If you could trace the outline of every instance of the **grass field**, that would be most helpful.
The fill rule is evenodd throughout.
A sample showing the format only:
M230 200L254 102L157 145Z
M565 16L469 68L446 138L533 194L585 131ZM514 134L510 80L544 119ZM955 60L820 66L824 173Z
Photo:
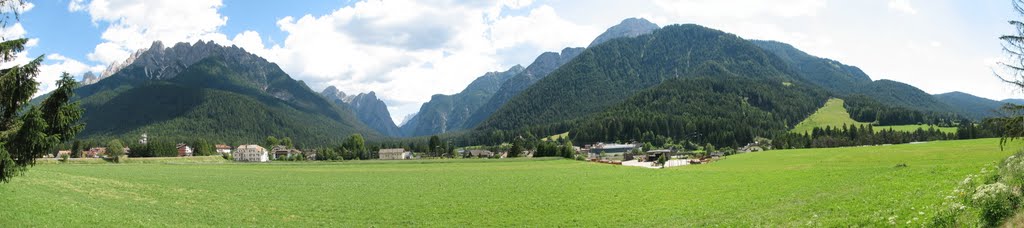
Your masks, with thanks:
M546 137L541 140L546 141L553 141L558 140L562 138L568 138L569 134L569 132L564 132L566 133L563 133Z
M874 126L873 129L877 132L888 129L892 129L896 131L912 132L918 130L916 129L920 128L924 130L928 130L931 126L932 127L945 133L957 133L957 127L941 127L930 125L920 124L922 125L906 125L884 126Z
M825 105L793 128L790 132L799 133L811 132L816 127L820 127L824 128L825 126L840 127L844 125L861 125L869 123L858 122L849 117L850 115L845 108L843 99L832 98L827 101Z
M827 126L838 127L856 125L860 125L864 126L870 123L860 122L852 119L845 108L843 99L832 98L821 108L793 128L790 132L799 133L811 132L815 127L819 127L823 128ZM892 129L897 131L910 132L916 131L919 128L926 130L931 126L945 133L956 133L957 127L943 127L921 124L919 125L905 125L883 126L874 126L875 133L887 129Z
M553 159L385 161L319 163L221 164L187 164L168 161L164 164L41 164L7 184L0 184L0 227L75 226L300 226L364 227L369 226L628 226L723 226L727 227L772 226L885 226L892 215L902 225L919 217L921 223L961 179L1010 155L1012 151L999 151L996 139L934 142L921 144L867 147L770 151L737 155L709 165L686 166L658 170Z

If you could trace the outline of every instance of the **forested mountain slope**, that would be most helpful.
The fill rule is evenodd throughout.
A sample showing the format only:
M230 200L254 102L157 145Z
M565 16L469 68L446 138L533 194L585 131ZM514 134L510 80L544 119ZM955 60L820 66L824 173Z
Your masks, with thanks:
M79 136L83 139L99 139L112 138L133 139L143 133L148 133L152 141L189 141L201 138L212 141L237 144L261 142L266 136L289 137L299 144L320 145L339 142L350 133L362 133L370 137L379 136L360 122L350 111L330 104L300 81L293 80L276 65L236 47L226 47L210 43L199 42L195 45L180 44L164 49L151 48L139 56L146 61L136 60L113 75L98 82L76 89L76 99L80 101L85 112L82 120L88 124ZM168 54L185 52L190 59L203 52L207 57L189 64L181 60L187 57ZM152 66L173 65L181 70L153 71ZM178 62L177 66L160 61Z
M509 101L478 127L483 130L492 129L510 130L526 126L551 124L603 111L644 89L649 88L671 78L708 75L741 77L753 79L771 79L791 82L796 80L794 71L783 60L745 40L734 35L696 25L689 24L667 26L650 34L636 37L615 39L588 49L571 61Z

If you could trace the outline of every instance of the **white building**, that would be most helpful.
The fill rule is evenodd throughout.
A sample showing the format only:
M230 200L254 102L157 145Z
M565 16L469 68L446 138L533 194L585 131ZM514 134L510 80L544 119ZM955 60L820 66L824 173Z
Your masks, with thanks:
M224 144L217 144L215 145L216 151L220 154L227 154L231 153L231 149L233 149L229 146Z
M239 145L235 150L232 155L235 161L248 162L269 162L269 156L268 151L264 148L258 145Z
M384 160L401 160L412 159L412 153L404 150L403 148L396 148L392 149L381 149L378 151L379 159Z

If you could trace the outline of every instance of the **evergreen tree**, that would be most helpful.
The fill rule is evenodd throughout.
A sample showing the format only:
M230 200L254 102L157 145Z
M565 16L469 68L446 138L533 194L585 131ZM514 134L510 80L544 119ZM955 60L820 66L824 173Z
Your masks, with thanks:
M83 111L77 104L69 101L74 96L73 89L77 87L76 81L65 72L57 82L57 89L38 106L28 103L32 96L38 90L39 82L35 81L44 56L39 56L27 63L0 70L0 182L7 183L13 177L21 174L30 166L35 164L35 159L42 156L59 143L71 140L85 126L79 122ZM11 62L17 58L17 54L24 50L29 39L21 38L0 42L0 62ZM20 11L28 3L20 0L0 0L0 5L8 9L0 11L3 15L0 24L6 26L13 13L15 21L19 19Z
M69 156L74 157L79 156L79 154L81 150L81 142L77 140L73 142L73 145L71 149L71 154L70 152Z
M1010 25L1014 28L1014 33L1009 35L1004 35L999 38L1003 43L1004 51L1008 53L1010 62L1000 62L1000 64L1010 72L1006 74L996 74L1004 82L1019 88L1024 88L1024 20L1020 19L1014 19L1009 21ZM1004 105L1003 110L1009 115L1005 117L992 119L988 122L1001 126L1002 136L1001 134L1000 147L1005 146L1008 142L1019 138L1024 137L1024 105L1019 105L1008 103ZM1018 16L1024 16L1024 0L1013 0L1012 2Z
M440 139L438 136L434 135L429 138L428 143L428 149L430 153L431 156L438 156L441 152L442 151Z
M512 145L508 153L508 157L516 157L520 156L520 155L524 149L523 146L524 142L522 137L516 137L513 141Z

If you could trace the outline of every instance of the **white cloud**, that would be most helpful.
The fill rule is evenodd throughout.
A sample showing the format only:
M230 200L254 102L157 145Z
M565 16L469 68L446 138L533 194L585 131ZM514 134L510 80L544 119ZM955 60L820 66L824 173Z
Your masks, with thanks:
M559 17L553 8L542 5L529 10L529 14L518 16L500 16L503 9L521 9L531 5L531 1L510 1L484 4L477 2L466 4L443 1L363 1L321 16L285 17L276 23L288 35L280 45L265 46L258 32L248 31L238 34L232 39L233 43L280 65L288 73L318 90L332 84L347 93L376 91L392 108L393 119L399 120L408 114L418 111L420 104L429 100L432 94L451 94L460 91L471 81L489 71L504 70L514 64L527 64L543 51L556 51L568 46L584 46L603 29L577 25ZM529 52L529 57L512 61L499 54L502 50Z
M219 14L218 9L224 4L219 0L198 0L185 3L177 0L161 0L145 1L123 0L74 0L69 3L68 9L73 12L82 11L89 13L94 24L106 23L107 27L100 37L105 41L98 45L94 51L88 55L88 59L106 64L125 59L130 53L142 48L148 47L152 41L160 40L166 43L189 42L194 42L200 39L211 40L220 43L228 43L227 37L222 34L218 33L218 29L227 23L227 18Z
M741 19L763 17L767 16L772 17L776 16L785 17L812 16L817 15L817 12L826 6L825 0L790 0L768 1L721 0L693 0L689 1L667 0L654 0L654 3L669 13L679 16L706 18L711 17Z
M917 14L917 10L911 5L910 0L889 0L888 3L888 9L903 13L912 15Z
M78 77L87 72L92 71L96 71L102 68L104 66L98 65L91 66L76 60L69 58L58 53L55 53L46 55L44 63L39 69L40 70L36 80L40 82L40 86L37 92L32 96L37 96L51 91L56 89L55 82L60 79L60 76L65 72L75 77Z

